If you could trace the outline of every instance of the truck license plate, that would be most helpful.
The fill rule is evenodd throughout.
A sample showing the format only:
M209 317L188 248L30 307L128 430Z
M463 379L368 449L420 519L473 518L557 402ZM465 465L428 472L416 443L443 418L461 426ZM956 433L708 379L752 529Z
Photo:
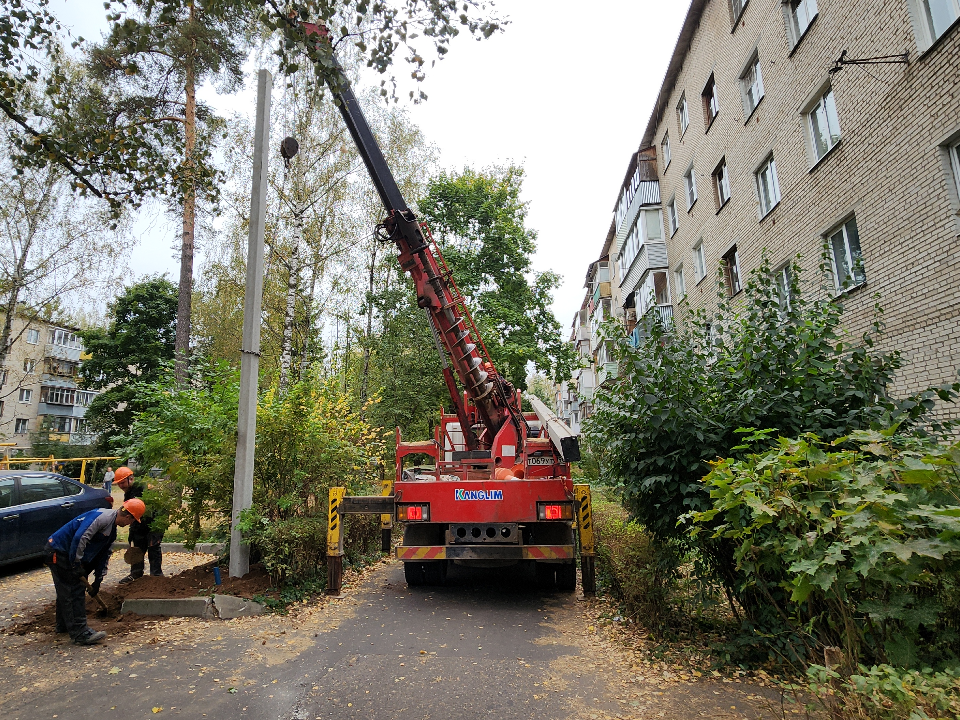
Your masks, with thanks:
M552 457L543 456L545 457L531 457L527 458L526 463L527 465L542 466L549 466L555 464Z

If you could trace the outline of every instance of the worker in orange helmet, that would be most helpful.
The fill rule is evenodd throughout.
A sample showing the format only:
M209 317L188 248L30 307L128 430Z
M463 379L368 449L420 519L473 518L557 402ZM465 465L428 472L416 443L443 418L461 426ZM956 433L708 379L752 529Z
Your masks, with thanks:
M139 524L146 510L145 504L139 499L133 499L124 503L120 509L93 509L75 518L55 532L48 540L44 561L50 568L56 591L56 632L67 632L75 643L82 645L93 645L107 637L105 632L92 630L87 623L84 592L86 587L92 597L97 595L106 572L113 544L117 535L117 528ZM94 583L87 585L87 577L92 570L94 574Z
M145 569L144 555L149 559L151 576L163 576L161 543L163 538L163 531L157 531L153 526L156 519L155 507L143 518L142 522L130 529L129 540L131 547L139 551L133 559L129 575L121 580L120 584L127 584L144 575ZM124 491L124 502L136 498L142 498L147 488L146 483L135 479L133 471L128 466L121 466L115 472L114 483Z

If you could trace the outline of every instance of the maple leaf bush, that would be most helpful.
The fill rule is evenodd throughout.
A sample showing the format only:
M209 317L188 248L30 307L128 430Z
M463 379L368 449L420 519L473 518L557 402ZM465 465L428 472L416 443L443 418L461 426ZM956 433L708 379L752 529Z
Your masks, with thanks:
M956 382L897 399L890 390L904 362L898 351L884 351L879 343L884 334L883 311L877 304L872 326L858 338L844 331L842 297L836 295L832 281L824 276L803 284L799 262L793 264L781 283L765 259L736 297L726 297L721 271L716 313L679 311L671 328L641 319L641 339L635 348L618 328L607 327L605 338L618 365L617 377L596 390L594 415L584 423L584 437L599 463L601 478L613 487L632 516L661 544L680 543L686 550L677 557L694 557L700 579L719 583L743 632L727 656L794 660L804 654L802 626L785 625L780 609L789 602L790 591L775 583L764 588L746 578L736 538L708 531L691 537L680 520L689 514L713 511L715 500L704 480L716 459L742 460L758 446L744 446L742 428L766 428L769 444L778 436L798 438L810 432L828 443L856 432L893 426L896 436L940 435L950 430L936 401L954 402L960 387Z
M858 431L828 443L809 433L797 439L779 439L774 447L742 458L718 460L704 480L713 507L684 516L691 536L703 534L731 543L744 590L751 587L779 611L784 631L802 642L805 661L822 654L823 647L841 647L846 666L883 663L909 668L940 667L960 662L960 444L946 445L929 438L896 435L896 425L883 431ZM768 433L754 433L749 440L764 442Z

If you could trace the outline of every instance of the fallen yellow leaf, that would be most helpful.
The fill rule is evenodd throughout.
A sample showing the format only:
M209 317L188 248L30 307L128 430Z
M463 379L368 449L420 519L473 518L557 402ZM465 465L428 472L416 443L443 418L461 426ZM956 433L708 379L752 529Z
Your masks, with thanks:
M156 707L156 706L152 708L152 712L155 714L162 712L163 708L161 707Z

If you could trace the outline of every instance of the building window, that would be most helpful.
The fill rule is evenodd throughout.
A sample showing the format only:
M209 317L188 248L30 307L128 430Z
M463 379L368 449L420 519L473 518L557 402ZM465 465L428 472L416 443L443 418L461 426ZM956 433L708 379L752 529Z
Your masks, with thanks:
M4 402L6 401L0 400L0 416L2 416L4 407Z
M730 0L730 9L732 20L732 24L735 26L743 12L748 0Z
M823 158L840 140L841 136L838 117L832 88L827 88L807 113L807 128L811 138L811 145L817 162Z
M787 17L787 25L792 47L796 46L801 40L818 13L816 0L789 0L783 4Z
M702 239L693 249L693 262L695 278L698 284L706 275L705 251Z
M76 400L76 404L77 404L83 407L89 407L94 398L97 396L97 392L83 391L77 391Z
M72 418L68 416L55 416L50 418L50 431L58 433L71 433L71 422Z
M7 379L8 370L7 369L4 369L0 370L0 386L4 385L6 383Z
M683 270L683 266L682 263L676 267L674 271L674 277L678 301L686 295L685 280Z
M688 212L689 212L697 200L697 192L694 168L691 165L691 167L684 176L684 183Z
M960 140L956 140L949 148L949 156L950 162L953 172L954 180L957 192L958 198L960 198Z
M718 209L722 208L730 199L730 190L728 170L725 159L722 159L713 173L713 185Z
M760 217L762 218L768 214L779 202L781 198L774 157L770 157L757 171L755 176L760 206Z
M712 123L718 114L719 110L714 76L712 73L702 92L702 100L706 130L709 130Z
M82 343L77 335L66 330L60 329L51 329L49 333L49 342L54 345L76 349L82 349Z
M618 256L618 263L621 278L625 278L632 266L634 261L646 243L651 241L663 242L663 234L660 209L645 209L640 212Z
M742 290L740 275L739 260L737 247L733 246L723 257L724 269L724 275L727 291L729 296L734 296Z
M829 234L829 243L833 259L833 267L837 290L842 290L863 284L866 280L857 226L855 216L851 218Z
M790 310L792 299L792 275L790 263L787 263L774 271L774 278L778 293L781 311L785 312Z
M671 237L675 234L678 228L678 216L675 198L672 198L667 205L667 215L669 232Z
M33 359L25 359L23 365L23 369L25 373L33 373L37 363L37 361Z
M663 236L662 217L659 209L653 210L643 210L642 213L643 220L644 240L652 242L663 242Z
M47 403L65 405L74 405L76 398L77 392L74 388L56 387L43 387L41 390L40 400Z
M29 425L29 420L25 418L17 418L15 421L15 434L24 434L28 433Z
M665 134L661 144L664 171L669 166L672 158L671 153L670 142L668 133Z
M25 389L21 388L19 392L19 402L24 403L30 403L32 400L32 389Z
M917 0L919 13L922 17L923 33L926 47L930 46L951 27L960 17L960 0Z
M744 104L745 118L749 118L758 105L764 94L764 90L760 63L758 55L754 55L741 77L741 88Z
M29 344L38 344L40 335L39 330L35 329L28 329L26 336L26 342Z
M680 133L681 139L689 124L689 114L687 102L684 94L682 95L677 107L678 124L679 124Z

